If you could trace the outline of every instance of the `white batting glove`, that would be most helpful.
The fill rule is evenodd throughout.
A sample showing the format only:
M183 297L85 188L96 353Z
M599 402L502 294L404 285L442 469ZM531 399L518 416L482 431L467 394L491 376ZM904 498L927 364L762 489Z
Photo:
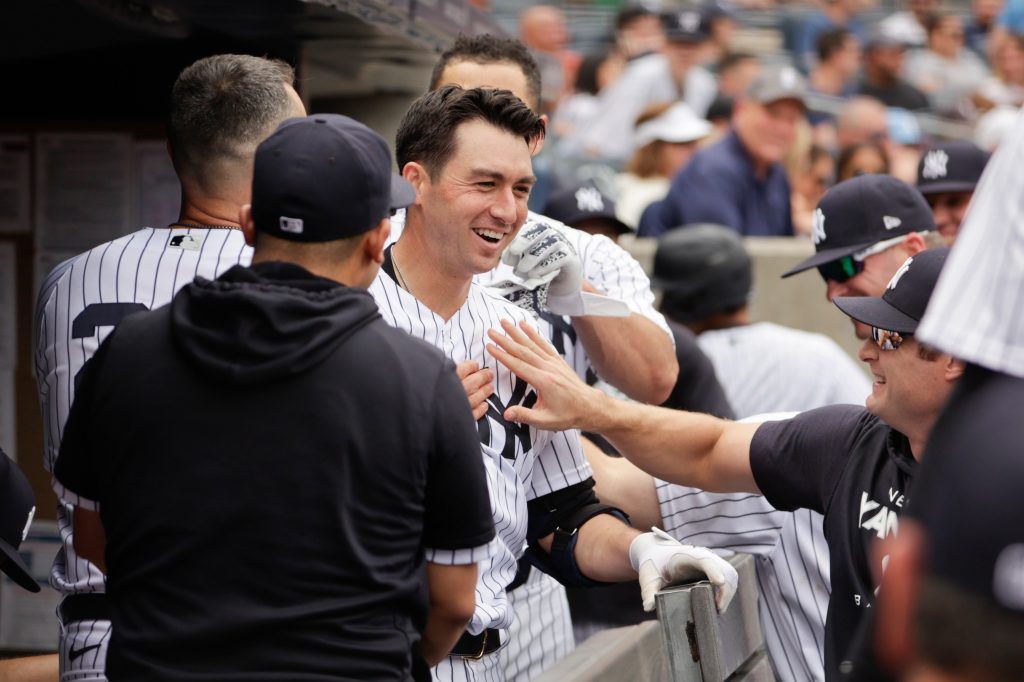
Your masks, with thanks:
M739 575L730 563L706 548L682 544L660 529L653 526L652 532L642 534L634 539L630 545L629 554L632 567L638 571L644 610L649 612L655 609L655 594L666 586L706 576L714 587L716 607L719 613L725 612L737 589Z
M559 229L545 222L528 222L502 255L502 262L512 267L514 274L523 280L522 287L533 290L546 284L544 307L553 314L572 316L592 315L613 316L629 316L629 307L616 299L583 292L583 271L581 259L573 246Z

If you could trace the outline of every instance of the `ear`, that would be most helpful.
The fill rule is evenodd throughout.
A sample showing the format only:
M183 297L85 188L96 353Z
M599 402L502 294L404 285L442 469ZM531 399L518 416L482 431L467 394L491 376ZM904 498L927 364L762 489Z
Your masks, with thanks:
M873 547L873 564L878 567L886 560L884 575L876 604L874 641L873 645L879 661L892 672L900 671L913 661L915 654L913 638L913 621L918 598L926 538L923 529L913 520L903 517L901 521L898 535L891 535Z
M427 185L430 181L429 174L424 166L417 162L407 162L403 168L401 175L413 185L417 196L416 203L420 203L420 199Z
M531 156L536 156L543 150L547 135L550 131L549 118L547 114L541 114L540 118L544 126L545 132L545 136L538 139L531 150Z
M240 207L239 214L239 223L241 227L246 244L250 246L255 246L255 226L251 209L251 204L245 204Z
M363 245L364 253L370 261L379 264L383 263L384 257L383 252L391 233L391 224L389 218L384 218L381 222L367 233Z
M927 245L923 236L923 235L917 232L914 232L907 234L901 244L905 251L908 258L926 249Z
M951 356L948 356L944 377L947 381L952 382L960 379L965 371L966 365L964 361Z

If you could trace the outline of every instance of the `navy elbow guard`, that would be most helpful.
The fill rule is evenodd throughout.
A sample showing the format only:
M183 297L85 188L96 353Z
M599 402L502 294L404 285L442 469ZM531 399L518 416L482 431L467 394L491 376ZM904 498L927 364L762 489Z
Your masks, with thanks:
M554 577L564 585L578 587L602 586L608 583L588 579L580 570L575 559L574 552L578 539L579 528L592 518L600 514L611 514L629 526L629 518L621 509L600 502L592 490L596 482L589 477L586 481L532 500L528 504L529 515L527 560L536 567ZM551 551L547 552L537 544L537 540L553 533Z

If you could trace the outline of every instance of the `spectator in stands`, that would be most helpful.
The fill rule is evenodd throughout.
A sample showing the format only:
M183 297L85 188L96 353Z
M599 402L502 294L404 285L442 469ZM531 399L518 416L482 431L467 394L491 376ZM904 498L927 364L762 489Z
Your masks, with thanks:
M823 0L820 9L808 16L798 28L795 38L794 48L795 52L794 56L799 67L808 74L815 64L817 40L823 32L837 28L845 28L862 41L865 35L864 27L856 17L864 8L865 0Z
M973 113L972 94L989 75L988 68L975 53L964 48L964 30L961 18L953 14L931 14L927 21L927 49L914 51L907 58L904 71L907 81L927 96L935 112L943 116L960 119L970 118Z
M879 22L878 28L888 36L903 42L907 47L916 48L925 46L927 37L926 28L927 19L937 8L938 0L907 0L906 9L892 14Z
M871 174L888 174L890 169L890 161L885 149L882 145L871 142L863 142L849 145L841 150L836 162L836 170L837 180L841 182L857 176Z
M817 63L808 78L810 92L828 96L845 98L854 95L856 91L855 77L860 68L861 54L859 43L854 35L843 27L822 32L817 42Z
M731 126L732 120L732 116L735 104L734 98L729 96L718 95L712 102L705 117L713 127L713 132L710 138L717 139L727 134Z
M705 46L705 55L702 63L709 64L720 63L723 57L731 51L733 38L738 27L738 23L731 7L723 0L706 0L700 8L700 13L703 30L710 38Z
M874 97L858 96L845 102L836 117L836 140L839 151L852 145L868 142L884 145L888 145L888 128L887 107Z
M617 214L622 221L636 229L643 211L651 203L664 199L669 189L670 181L697 151L698 143L712 132L711 124L695 115L686 104L679 102L673 104L658 104L648 108L639 118L635 138L637 148L630 160L625 171L616 176L616 191Z
M858 87L859 94L873 97L888 106L904 108L911 111L928 109L930 105L927 97L920 91L901 77L905 57L906 47L904 43L877 30L868 39L864 45L863 68L863 77Z
M556 176L561 183L574 182L577 169L583 160L581 137L600 111L599 92L614 81L621 69L623 63L606 51L584 57L577 74L573 92L561 101L552 118L546 141L553 150L550 160Z
M950 246L955 239L976 186L989 159L990 155L969 141L951 141L936 145L923 154L917 171L917 187L927 201L933 212L936 228Z
M781 162L793 144L798 124L804 120L806 84L802 76L792 66L766 68L735 106L732 129L722 140L696 154L675 177L665 200L648 207L641 219L640 234L655 236L681 225L703 222L722 224L746 235L783 236L793 234L791 215L789 182Z
M971 0L971 15L965 26L965 44L971 49L982 59L988 62L991 58L990 37L995 26L997 18L1003 6L1003 0Z
M744 52L726 53L719 61L717 66L718 84L718 95L736 98L742 95L761 72L761 63L757 56Z
M633 133L636 119L643 110L651 104L681 100L687 103L698 116L703 116L714 97L717 89L714 76L698 64L702 46L708 36L702 32L699 13L693 10L686 10L662 16L667 41L663 51L632 60L618 79L601 93L601 111L582 140L584 151L590 158L604 161L621 169L634 148Z
M836 167L834 159L826 150L810 142L808 132L808 145L804 153L787 165L787 171L791 185L791 206L795 234L809 236L812 230L814 209L826 190L834 184L836 175Z
M975 100L979 107L986 110L995 106L1020 107L1024 102L1024 35L1009 35L1000 41L993 51L993 73L977 88Z
M520 39L529 48L541 71L542 90L541 95L542 110L551 115L561 98L569 93L580 63L580 55L567 49L569 37L564 13L558 8L548 5L535 5L522 11L519 16Z
M664 47L665 35L660 16L646 5L640 4L629 4L618 12L615 22L614 53L624 62L650 54L660 52Z

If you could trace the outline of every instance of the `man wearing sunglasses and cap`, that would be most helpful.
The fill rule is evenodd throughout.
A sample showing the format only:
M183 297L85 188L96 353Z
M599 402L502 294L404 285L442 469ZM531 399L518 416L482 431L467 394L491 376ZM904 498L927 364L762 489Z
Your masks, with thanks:
M949 249L933 249L907 259L889 281L881 298L841 297L834 301L840 309L869 328L870 333L860 349L860 358L869 365L875 381L865 407L835 405L808 411L791 419L760 424L735 423L704 415L621 402L583 384L532 329L503 325L507 336L492 331L492 355L538 389L541 398L533 408L513 407L505 418L548 428L577 427L600 433L636 465L662 480L712 491L761 493L779 510L812 509L824 515L824 532L830 549L832 590L826 622L825 643L825 680L839 680L850 639L873 602L881 566L872 565L870 545L894 532L912 490L913 480L925 441L945 401L964 368L960 361L917 343L914 335Z
M812 236L816 253L798 264L781 276L788 277L816 267L827 287L827 298L862 296L881 296L886 289L886 284L906 259L927 248L926 233L936 230L933 214L925 200L914 187L891 176L870 174L855 177L839 183L827 191L814 212ZM852 319L858 339L867 339L869 330L865 324Z

